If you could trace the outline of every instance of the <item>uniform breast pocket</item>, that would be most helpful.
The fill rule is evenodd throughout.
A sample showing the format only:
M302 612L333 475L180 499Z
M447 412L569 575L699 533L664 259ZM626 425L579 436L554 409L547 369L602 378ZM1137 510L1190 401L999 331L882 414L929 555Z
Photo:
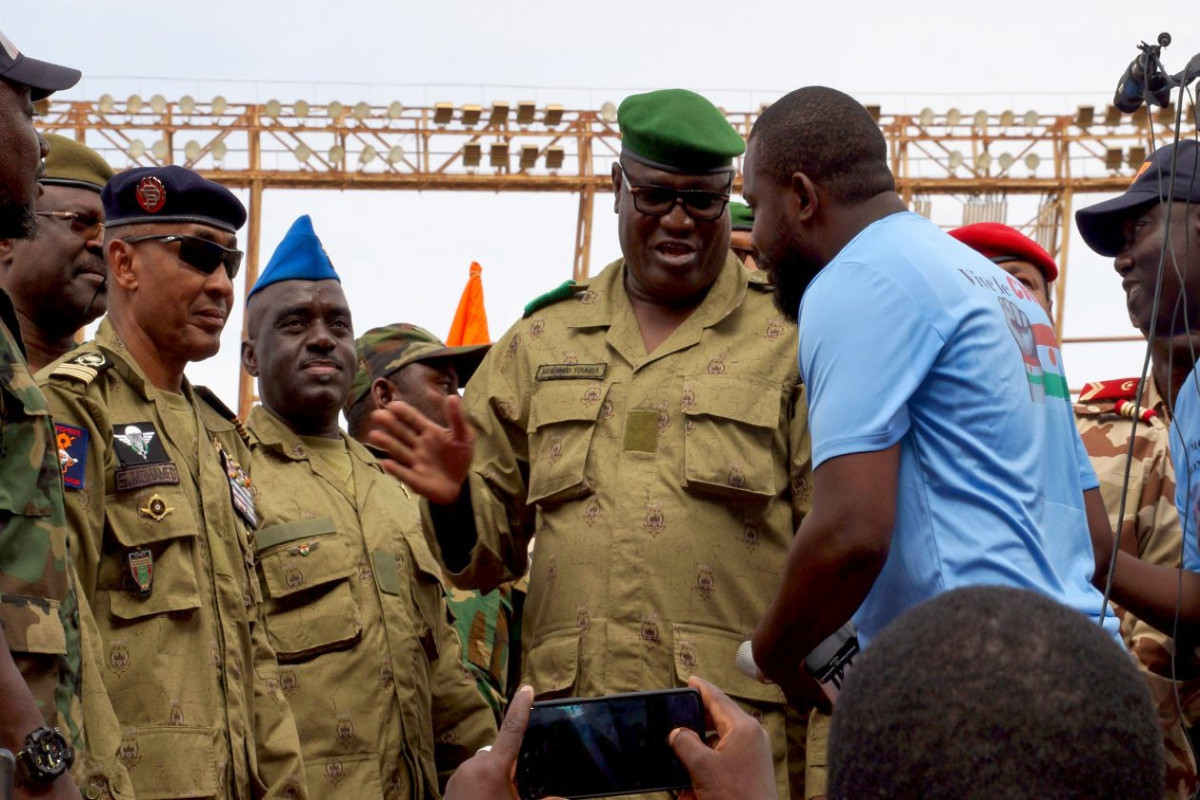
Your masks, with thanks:
M24 364L12 361L9 366L13 373L10 377L0 376L0 411L3 415L4 458L12 463L5 463L3 477L0 481L0 510L19 516L43 516L51 514L50 486L59 479L57 472L59 462L58 449L54 442L53 431L45 401Z
M687 489L737 498L767 500L778 492L775 461L776 439L779 435L782 389L781 385L744 377L720 375L702 375L686 378L684 385L684 411L686 416L685 477Z
M335 523L330 519L291 522L262 528L255 534L255 545L262 588L266 597L266 625L269 639L281 662L293 662L307 659L324 652L350 647L362 637L361 613L351 586L351 579L359 573L347 542L338 536Z
M110 610L113 616L125 620L134 620L168 612L180 612L198 609L201 605L197 574L196 553L198 532L187 496L166 486L157 486L151 491L107 497L105 512L107 526L119 547L102 576L103 586L109 590Z
M593 489L586 473L587 457L599 415L608 387L596 382L563 381L539 384L531 400L528 428L530 472L527 501L532 504L545 505L559 503L591 494Z

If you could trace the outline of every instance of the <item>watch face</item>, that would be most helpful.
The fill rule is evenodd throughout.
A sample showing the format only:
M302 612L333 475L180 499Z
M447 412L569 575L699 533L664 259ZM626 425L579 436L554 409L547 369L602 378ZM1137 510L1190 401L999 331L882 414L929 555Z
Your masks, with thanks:
M34 731L26 737L25 746L17 756L27 781L39 783L48 783L64 773L74 761L74 751L59 730L42 727Z

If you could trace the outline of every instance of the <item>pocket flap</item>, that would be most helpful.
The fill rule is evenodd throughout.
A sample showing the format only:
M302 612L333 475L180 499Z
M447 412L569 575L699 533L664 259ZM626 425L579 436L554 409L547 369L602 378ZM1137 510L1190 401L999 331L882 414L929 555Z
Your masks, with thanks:
M684 383L684 394L688 399L685 405L685 413L689 415L705 415L736 420L753 426L776 429L779 425L782 386L771 382L755 380L744 376L712 375L689 376Z
M65 632L59 613L59 601L8 594L0 598L0 623L3 627L4 636L10 649L18 653L64 655L67 651Z
M550 424L571 421L596 421L606 392L604 385L597 381L564 381L543 383L536 388L531 399L527 432L533 433L540 427Z
M579 657L579 643L580 633L576 630L569 630L553 634L533 644L527 658L526 681L534 687L536 695L557 694L565 696L570 693L576 682Z
M155 486L148 490L110 495L105 503L105 513L109 520L109 528L120 543L127 547L141 547L151 543L183 538L197 538L198 531L190 502L181 490L167 486Z
M254 546L256 554L275 546L295 541L299 539L335 533L336 527L332 519L325 518L313 520L302 520L274 525L258 530L254 535Z
M217 796L219 786L216 765L215 731L210 728L182 726L127 729L123 735L118 755L127 768L137 796L142 800L164 800L172 798L207 798Z
M289 526L281 525L265 529L256 536L256 547L260 549L259 565L268 596L276 599L331 582L347 578L356 573L355 565L346 543L334 533L330 522L330 531L319 535L297 533L291 538L276 541L276 546L268 552L262 552L259 537ZM282 531L282 535L291 535L295 532Z
M767 703L785 703L785 698L782 691L778 686L762 683L747 676L736 667L737 650L747 637L703 626L675 624L673 628L673 639L675 670L679 683L686 683L688 676L697 675L711 682L733 697L744 700Z

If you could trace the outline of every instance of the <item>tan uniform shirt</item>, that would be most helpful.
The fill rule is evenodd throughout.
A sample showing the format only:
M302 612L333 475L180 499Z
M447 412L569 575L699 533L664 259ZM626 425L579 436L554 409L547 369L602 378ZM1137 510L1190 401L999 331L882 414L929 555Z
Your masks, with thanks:
M1117 532L1121 501L1125 500L1124 517L1120 527L1123 548L1134 542L1139 559L1175 569L1180 567L1182 554L1182 530L1175 504L1175 473L1169 453L1169 412L1153 381L1149 381L1141 402L1144 420L1133 425L1138 380L1130 379L1087 384L1075 406L1076 424L1096 472L1112 529ZM1192 726L1200 715L1200 663L1193 652L1190 667L1175 676L1182 679L1175 688L1171 679L1171 656L1176 647L1171 637L1122 610L1122 635L1147 675L1163 727L1167 764L1167 798L1188 797L1197 784L1196 764L1181 725ZM1122 491L1131 435L1134 439L1127 491ZM1183 705L1182 725L1176 697L1176 687Z
M776 591L791 540L809 502L810 452L804 395L798 376L796 329L774 308L769 288L730 257L702 304L649 356L624 288L622 260L614 263L571 296L530 311L494 345L465 391L465 409L479 433L469 480L478 539L469 564L451 580L485 589L524 574L530 537L537 536L523 623L523 677L541 696L590 695L678 686L693 674L708 678L763 719L773 741L782 790L787 791L782 692L751 679L735 668L735 653L754 628Z
M195 410L195 427L182 424L163 393L151 387L105 319L95 340L43 369L42 384L56 421L79 433L66 452L79 461L66 493L66 508L81 589L95 614L103 660L100 670L121 726L120 756L140 799L193 797L246 798L306 796L295 723L278 684L278 666L258 617L259 596L247 517L253 517L253 496L241 485L242 514L237 508L230 474L243 476L250 456L233 423L184 384L183 393Z
M257 405L250 416L253 479L262 492L261 525L256 540L269 637L281 661L281 684L297 718L311 796L329 798L437 798L439 772L446 776L466 758L495 739L495 720L461 661L457 636L447 619L438 566L421 535L417 501L379 467L367 449L345 435L337 441L353 477L348 481L335 467L343 462L323 457L266 409Z

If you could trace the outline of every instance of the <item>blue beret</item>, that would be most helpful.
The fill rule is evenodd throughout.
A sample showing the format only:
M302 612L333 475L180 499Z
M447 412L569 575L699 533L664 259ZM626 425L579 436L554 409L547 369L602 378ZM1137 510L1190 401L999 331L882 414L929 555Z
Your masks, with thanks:
M102 201L106 217L106 229L132 224L176 222L204 224L233 233L244 225L247 215L244 206L230 190L204 178L194 171L178 166L136 168L118 173L108 181L102 193Z
M278 246L247 297L275 283L292 280L317 281L328 280L341 281L314 230L309 215L303 215L296 220Z

